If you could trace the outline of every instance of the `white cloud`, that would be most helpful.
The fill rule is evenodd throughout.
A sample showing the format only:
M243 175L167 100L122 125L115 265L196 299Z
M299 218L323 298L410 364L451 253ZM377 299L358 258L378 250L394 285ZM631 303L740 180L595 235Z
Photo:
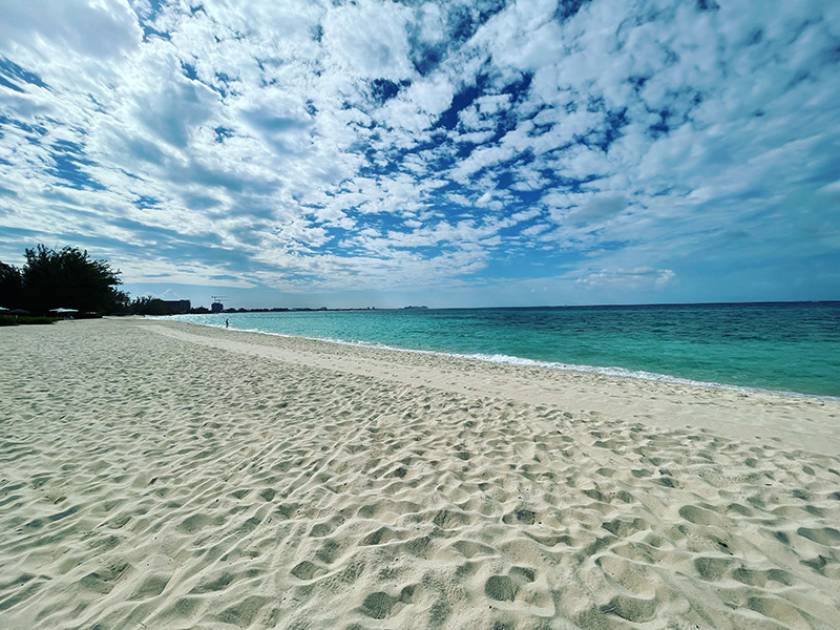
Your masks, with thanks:
M790 2L764 12L721 1L720 11L699 12L695 4L654 0L633 5L594 0L562 20L553 0L515 1L483 15L474 3L322 2L205 2L193 11L186 4L65 1L9 3L0 22L0 82L0 254L21 238L72 239L113 253L132 269L154 263L164 277L204 284L228 273L279 286L330 286L420 281L453 282L489 269L495 255L520 256L531 271L564 255L582 284L650 283L669 288L680 264L702 249L704 259L738 257L733 234L747 234L754 257L834 255L838 241L836 86L840 80L836 55L840 9L836 3ZM178 252L192 264L164 264Z
M3 18L0 23L0 47L7 56L22 59L27 63L51 62L48 56L50 50L59 50L93 58L109 58L135 50L142 39L142 32L129 5L121 0L105 2L90 0L65 0L55 3L33 1L3 3Z
M675 280L676 274L670 269L657 269L646 267L639 267L631 269L608 269L588 270L580 273L576 279L576 283L588 287L617 287L623 291L627 291L652 285L657 288L662 288Z
M414 74L408 57L409 47L406 28L411 17L410 11L394 2L377 3L370 0L363 0L358 3L339 6L328 12L323 24L325 49L333 64L333 71L365 79L383 78L398 81Z

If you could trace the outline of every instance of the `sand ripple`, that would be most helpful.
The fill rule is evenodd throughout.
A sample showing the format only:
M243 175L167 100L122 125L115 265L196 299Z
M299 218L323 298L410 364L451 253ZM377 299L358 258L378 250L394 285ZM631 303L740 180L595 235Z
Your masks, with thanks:
M787 449L779 441L735 441L696 429L662 431L631 419L488 397L477 397L238 355L157 335L128 322L93 322L3 333L4 377L0 382L0 626L4 628L242 628L246 627L333 628L837 628L840 617L840 458Z

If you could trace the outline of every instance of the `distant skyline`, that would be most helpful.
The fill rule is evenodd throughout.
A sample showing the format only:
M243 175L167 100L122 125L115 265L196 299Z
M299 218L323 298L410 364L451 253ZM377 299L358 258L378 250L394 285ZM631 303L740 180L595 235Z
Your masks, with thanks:
M840 299L840 3L818 0L775 3L765 11L744 0L641 1L317 2L200 2L55 0L5 3L0 21L0 261L20 265L23 247L75 245L121 269L128 291L208 305L213 294L232 307L492 306Z

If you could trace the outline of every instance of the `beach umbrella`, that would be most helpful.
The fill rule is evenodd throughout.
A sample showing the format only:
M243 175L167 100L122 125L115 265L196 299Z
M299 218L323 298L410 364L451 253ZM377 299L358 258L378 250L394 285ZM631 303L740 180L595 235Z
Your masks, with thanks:
M61 314L68 313L78 313L78 309L60 307L58 308L50 309L50 311L48 312Z
M11 310L5 307L0 306L0 312L6 312Z

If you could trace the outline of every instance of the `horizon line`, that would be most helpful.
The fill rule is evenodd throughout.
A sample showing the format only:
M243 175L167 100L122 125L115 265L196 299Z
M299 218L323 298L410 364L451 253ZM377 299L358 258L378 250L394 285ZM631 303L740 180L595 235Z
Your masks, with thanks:
M304 306L226 307L232 309L243 309L247 311L269 311L273 309L295 311L324 311L397 310L433 310L526 309L597 308L630 307L703 306L773 305L818 304L840 304L840 298L835 299L789 300L718 301L688 302L611 303L585 304L557 304L502 306L453 306L441 307L422 305L412 305L388 307L370 306L339 307L317 306ZM212 314L224 314L222 313L208 313Z

